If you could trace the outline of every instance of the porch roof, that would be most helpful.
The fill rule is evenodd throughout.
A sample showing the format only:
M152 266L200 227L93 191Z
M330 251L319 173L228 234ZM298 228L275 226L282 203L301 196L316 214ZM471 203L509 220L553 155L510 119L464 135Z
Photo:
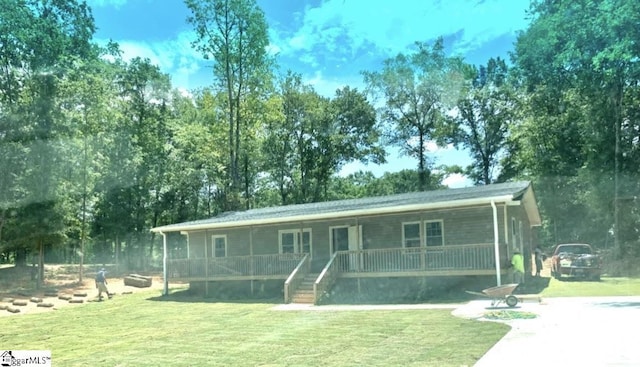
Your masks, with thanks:
M529 221L533 227L541 224L540 217L531 185L529 181L521 181L480 186L409 193L385 196L280 206L254 209L236 212L226 212L212 218L168 225L153 228L152 231L161 233L259 225L312 220L332 219L357 216L397 213L419 210L426 210L443 209L479 205L488 205L492 203L522 203L529 217Z

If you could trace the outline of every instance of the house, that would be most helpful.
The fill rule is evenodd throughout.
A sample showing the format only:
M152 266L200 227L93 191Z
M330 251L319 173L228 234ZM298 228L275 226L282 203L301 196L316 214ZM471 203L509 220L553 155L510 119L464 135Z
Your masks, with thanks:
M516 248L527 256L535 245L535 227L542 223L530 182L512 182L491 185L401 194L396 195L272 207L225 213L212 218L157 227L151 230L163 235L164 261L164 293L168 295L168 281L173 280L189 282L191 288L207 292L211 282L242 281L280 280L284 282L285 302L297 301L316 302L329 290L337 278L425 277L483 275L495 276L498 286L507 272L510 256ZM168 235L177 233L186 237L186 253L178 258L168 255Z

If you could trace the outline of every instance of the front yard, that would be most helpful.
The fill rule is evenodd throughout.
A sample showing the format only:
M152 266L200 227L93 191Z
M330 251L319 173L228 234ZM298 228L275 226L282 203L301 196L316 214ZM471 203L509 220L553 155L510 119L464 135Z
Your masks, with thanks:
M224 303L174 296L153 299L158 293L154 291L127 295L119 295L110 301L60 309L49 313L0 317L0 344L3 348L27 350L51 350L53 365L62 366L202 366L206 365L229 366L380 366L471 366L509 330L508 326L496 323L471 321L452 316L449 310L405 310L325 312L311 311L276 311L271 309L275 304Z

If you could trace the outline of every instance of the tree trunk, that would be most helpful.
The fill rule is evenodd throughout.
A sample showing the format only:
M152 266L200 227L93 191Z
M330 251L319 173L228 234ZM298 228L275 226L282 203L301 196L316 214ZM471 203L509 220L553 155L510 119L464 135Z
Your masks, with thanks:
M37 283L36 285L38 290L42 287L44 278L44 242L41 240L39 240L39 256L38 273Z
M424 191L426 187L426 174L425 170L426 166L426 161L424 145L424 134L420 131L419 138L419 165L418 169L419 183L419 191Z

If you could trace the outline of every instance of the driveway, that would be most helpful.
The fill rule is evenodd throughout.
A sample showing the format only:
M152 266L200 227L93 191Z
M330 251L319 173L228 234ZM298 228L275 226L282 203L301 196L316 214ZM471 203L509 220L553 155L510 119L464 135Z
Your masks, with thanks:
M640 366L640 296L628 297L551 298L541 303L535 302L520 303L514 310L532 312L539 316L534 319L526 319L502 321L512 326L512 330L481 358L475 366L479 367L516 366ZM488 311L489 301L482 300L471 302L454 310L453 315L471 318L478 318Z

